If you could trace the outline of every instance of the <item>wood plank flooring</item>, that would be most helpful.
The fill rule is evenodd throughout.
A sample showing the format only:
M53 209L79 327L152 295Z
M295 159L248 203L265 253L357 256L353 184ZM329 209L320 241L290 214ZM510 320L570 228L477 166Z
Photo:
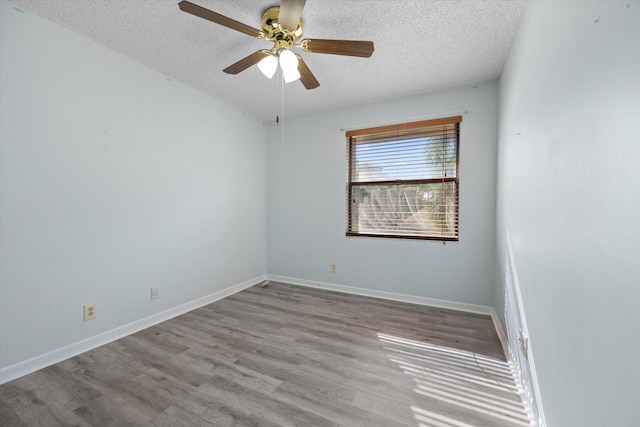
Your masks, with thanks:
M365 426L465 427L470 426L529 426L490 317L486 316L382 300L272 282L267 288L255 287L0 386L0 425L5 426Z

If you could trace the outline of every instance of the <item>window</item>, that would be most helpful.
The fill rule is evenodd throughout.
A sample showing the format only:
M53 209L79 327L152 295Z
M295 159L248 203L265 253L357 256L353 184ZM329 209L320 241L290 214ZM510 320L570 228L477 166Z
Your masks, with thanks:
M462 117L458 116L440 119L350 131L346 132L348 151L347 189L347 236L365 236L458 241L459 149L459 128Z

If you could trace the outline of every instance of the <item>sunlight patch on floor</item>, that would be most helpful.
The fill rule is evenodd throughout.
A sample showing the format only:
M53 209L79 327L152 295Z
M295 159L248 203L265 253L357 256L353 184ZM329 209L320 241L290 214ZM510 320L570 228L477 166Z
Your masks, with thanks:
M389 359L414 381L414 393L425 398L425 405L410 405L412 411L419 427L466 427L480 424L496 426L531 426L508 364L509 363L471 352L403 338L386 334L378 333L378 337L388 354Z
M419 427L474 427L473 425L430 411L428 411L412 405L411 408L415 415L416 419L420 422Z

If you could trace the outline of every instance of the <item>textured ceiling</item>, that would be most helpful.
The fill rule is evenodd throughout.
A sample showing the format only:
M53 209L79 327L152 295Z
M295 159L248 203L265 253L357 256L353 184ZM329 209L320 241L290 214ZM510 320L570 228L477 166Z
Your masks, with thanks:
M299 81L282 86L276 78L269 80L253 67L235 76L222 73L223 69L256 50L271 47L271 43L254 38L180 11L175 0L11 0L17 6L57 23L148 66L171 78L185 83L266 121L274 121L284 105L284 116L289 117L348 106L376 100L426 92L441 88L489 81L498 78L506 59L509 47L526 1L517 0L409 0L405 1L379 0L308 0L303 12L304 38L372 40L376 50L369 59L306 53L296 48L321 84L319 88L307 91ZM191 0L192 2L258 29L264 9L278 4L278 0Z

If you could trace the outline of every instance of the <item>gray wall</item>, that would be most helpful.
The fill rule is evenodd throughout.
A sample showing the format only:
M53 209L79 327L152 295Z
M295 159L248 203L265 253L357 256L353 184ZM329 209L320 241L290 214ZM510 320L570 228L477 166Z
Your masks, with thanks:
M4 1L1 6L0 117L1 127L0 202L0 367L4 367L112 329L263 274L266 269L266 180L266 129L262 122L56 25L25 12L21 14ZM97 302L98 319L88 322L82 321L82 305ZM151 286L160 287L160 300L150 301Z
M273 274L312 281L474 304L491 305L495 270L495 191L498 91L496 82L480 85L476 88L465 87L395 100L379 102L336 111L289 119L285 118L284 128L272 126L269 133L268 164L268 268ZM346 146L344 130L412 120L462 114L460 159L460 242L444 244L440 242L354 237L345 237L345 214ZM337 262L337 273L331 273L329 267L330 262Z
M638 267L640 235L640 1L531 2L523 17L500 83L500 131L498 177L498 274L495 305L502 312L506 231L510 233L547 422L551 426L636 426L640 415L637 399L640 374L636 358L640 347L639 332L640 271Z

